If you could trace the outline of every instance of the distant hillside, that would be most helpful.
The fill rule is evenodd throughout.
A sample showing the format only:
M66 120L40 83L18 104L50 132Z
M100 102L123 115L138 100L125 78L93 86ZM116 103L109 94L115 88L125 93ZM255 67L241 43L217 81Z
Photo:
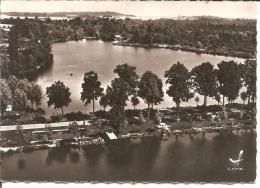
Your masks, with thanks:
M69 15L73 15L82 17L93 16L109 16L107 17L114 16L125 16L132 17L135 15L127 15L115 12L106 11L104 12L55 12L51 13L39 12L2 12L2 14L10 16L19 16L36 17L34 16L43 17L52 17L50 16L59 17L65 17Z

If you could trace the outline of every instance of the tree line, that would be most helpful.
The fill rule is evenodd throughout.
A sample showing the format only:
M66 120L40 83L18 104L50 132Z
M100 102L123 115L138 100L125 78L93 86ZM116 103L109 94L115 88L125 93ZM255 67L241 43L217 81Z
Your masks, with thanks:
M7 51L9 56L8 60L3 62L1 66L1 77L5 78L11 75L13 75L20 79L27 78L25 79L33 80L39 73L52 65L53 61L53 57L51 49L51 40L49 36L49 32L47 27L41 21L25 19L11 19L5 22L13 25L10 30L8 34L8 47Z
M0 81L0 90L1 108L1 112L2 112L6 109L7 105L12 105L14 110L19 110L17 111L23 110L26 108L28 100L30 102L31 108L34 108L34 105L37 109L41 103L43 96L42 88L39 85L29 81L26 79L19 79L14 76L10 76L7 78L1 78Z
M207 106L207 98L211 97L224 106L226 97L229 103L240 97L244 100L248 99L248 103L255 102L256 96L256 60L246 60L244 64L239 64L233 61L223 61L218 64L216 69L210 62L203 63L195 67L190 71L180 62L172 65L169 70L165 70L164 77L167 79L165 83L168 87L166 94L170 96L175 104L178 110L182 102L186 102L193 98L195 93L205 96L203 105ZM146 71L140 77L136 72L136 67L126 64L120 64L115 67L114 72L117 75L105 89L101 87L101 83L98 79L98 74L92 71L85 73L82 84L81 101L86 105L93 103L93 116L95 111L95 101L100 98L99 103L103 108L110 107L109 111L112 124L119 128L125 117L125 108L127 105L127 101L131 100L131 102L134 107L139 104L141 98L147 104L148 116L151 108L163 101L164 94L163 89L163 82L157 75L150 71ZM71 101L70 95L71 95L70 89L61 82L57 81L51 86L47 88L48 106L52 105L56 108L60 108L63 114L63 107L68 106ZM240 89L244 86L247 90L240 94ZM198 103L197 97L194 98Z

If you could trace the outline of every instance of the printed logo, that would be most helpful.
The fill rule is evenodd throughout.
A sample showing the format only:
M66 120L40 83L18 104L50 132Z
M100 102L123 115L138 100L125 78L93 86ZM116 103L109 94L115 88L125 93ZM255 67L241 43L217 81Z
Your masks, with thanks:
M243 170L243 168L241 166L241 162L243 159L242 158L243 154L243 150L242 149L239 153L238 158L236 159L229 158L230 164L233 166L230 168L227 169L229 170Z

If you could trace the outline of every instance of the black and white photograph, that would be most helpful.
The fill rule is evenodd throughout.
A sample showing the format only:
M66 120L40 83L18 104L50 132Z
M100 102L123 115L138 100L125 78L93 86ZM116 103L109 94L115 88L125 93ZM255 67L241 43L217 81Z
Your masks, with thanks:
M104 1L28 0L1 0L0 31L0 68L1 72L0 85L0 179L1 183L10 182L116 183L179 183L252 184L256 183L257 157L257 62L257 1Z

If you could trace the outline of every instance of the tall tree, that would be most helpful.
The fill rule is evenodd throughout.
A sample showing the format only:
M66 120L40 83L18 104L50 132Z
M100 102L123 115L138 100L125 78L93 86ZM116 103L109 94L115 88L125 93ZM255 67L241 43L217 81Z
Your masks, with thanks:
M126 86L126 92L127 96L132 95L136 93L136 89L138 84L138 79L139 77L136 72L136 67L128 65L126 62L125 64L123 64L117 65L115 69L114 68L114 73L116 73L119 77L119 79L125 82Z
M177 111L179 111L180 104L183 100L183 102L187 101L192 98L193 98L194 94L191 91L191 87L192 87L190 79L190 74L188 70L184 65L179 62L176 63L178 64L173 64L169 70L165 72L164 76L165 76L166 79L167 77L166 84L170 84L170 85L166 93L171 97L172 97L174 102L176 103Z
M15 92L13 98L13 104L16 110L21 110L25 108L26 106L27 100L27 96L25 92L26 91L24 91L21 89L17 88L16 90L15 88Z
M6 79L0 79L0 92L1 108L1 113L4 110L7 105L11 105L12 103L12 93L10 88Z
M125 114L124 110L121 106L115 105L116 106L112 106L112 108L110 110L110 122L112 127L113 127L118 133L120 128L123 124L125 119Z
M29 83L29 87L28 91L29 89L27 96L30 102L31 102L31 106L33 107L33 104L36 104L36 108L38 108L38 107L41 103L43 96L42 90L40 86L32 82Z
M37 84L35 84L33 88L33 92L34 102L36 106L37 109L39 105L41 105L42 100L43 96L43 93L41 87Z
M120 127L123 123L125 118L125 114L124 107L127 105L126 102L128 99L128 95L129 87L127 83L123 80L119 78L115 78L111 83L111 87L109 86L107 87L106 94L105 94L107 98L106 100L107 104L111 107L110 112L110 121L112 126L118 131Z
M70 89L64 85L64 83L60 81L57 81L49 87L46 88L46 94L48 98L47 105L48 103L48 107L49 106L53 105L55 109L56 108L61 109L62 114L63 116L63 108L64 106L68 106L71 101L71 97L70 99L71 94Z
M141 77L139 84L138 96L143 99L147 103L148 107L148 120L150 117L149 118L150 112L150 104L153 108L154 103L156 105L160 103L163 99L164 93L163 95L162 85L163 87L162 81L158 76L154 74L150 71L146 71Z
M131 99L131 102L134 107L134 110L135 108L140 102L137 96L133 96Z
M111 86L106 94L108 95L109 99L109 106L113 107L114 106L118 106L123 108L127 105L126 102L128 99L128 90L129 88L125 81L119 78L116 78L111 82Z
M223 107L225 104L225 97L229 98L228 99L233 101L234 100L238 97L240 88L242 87L242 80L239 67L237 63L233 61L227 61L229 62L223 61L216 66L218 66L217 77L219 84L219 91L223 96Z
M207 98L208 96L212 97L215 95L216 89L216 71L214 70L214 66L210 63L209 62L205 62L200 65L193 68L191 72L192 77L192 81L195 91L199 93L200 95L204 95L204 104L202 105L206 106L207 104Z
M85 104L86 105L90 103L92 100L93 106L93 115L94 117L95 107L95 100L102 95L103 89L102 87L101 89L101 84L99 80L98 82L98 76L96 72L91 71L86 73L85 74L83 80L82 86L81 99Z
M110 101L109 97L109 93L110 94L112 89L109 85L108 87L107 85L106 92L101 95L99 103L101 107L102 106L104 109L105 112L106 107L110 104L109 99Z
M246 60L244 66L244 79L245 83L244 84L246 87L247 88L248 102L252 99L254 103L256 96L256 64L256 60Z

